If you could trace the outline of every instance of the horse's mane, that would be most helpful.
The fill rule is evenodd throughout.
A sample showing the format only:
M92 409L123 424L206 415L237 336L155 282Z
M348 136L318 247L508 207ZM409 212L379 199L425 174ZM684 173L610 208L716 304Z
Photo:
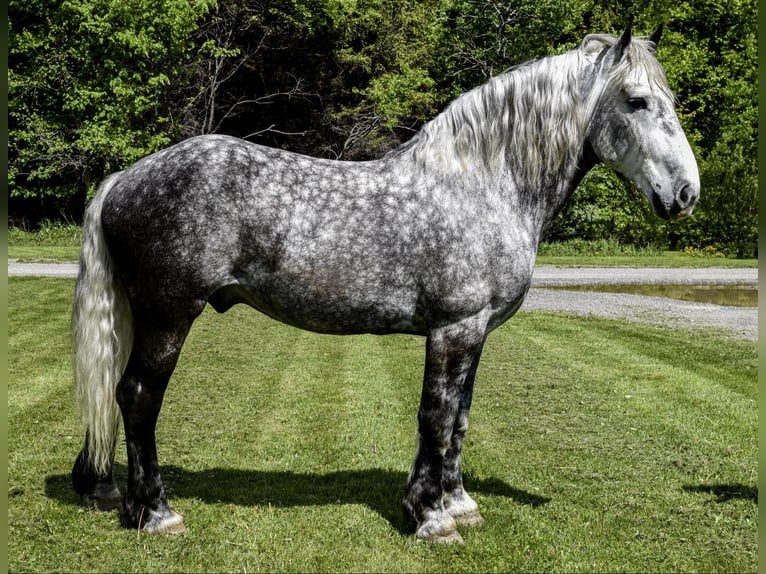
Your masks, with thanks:
M449 173L466 172L477 169L484 173L509 174L519 183L536 187L543 183L544 174L556 174L562 166L579 161L588 124L602 94L616 90L635 74L641 74L644 82L649 78L650 85L672 98L663 71L651 51L653 47L649 42L634 38L621 62L611 69L607 80L602 86L590 87L590 93L583 93L582 67L586 58L593 59L600 57L616 40L612 35L589 35L579 48L561 54L527 62L509 69L457 98L439 115L424 125L412 139L392 151L390 155L410 154L417 160Z

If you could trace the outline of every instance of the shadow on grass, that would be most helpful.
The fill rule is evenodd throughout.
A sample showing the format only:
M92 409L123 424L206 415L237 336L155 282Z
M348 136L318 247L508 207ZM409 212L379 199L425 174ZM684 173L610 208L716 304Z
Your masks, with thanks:
M387 520L402 534L406 529L400 502L407 479L407 473L383 469L349 470L324 474L283 471L265 471L219 468L191 471L175 466L165 466L161 471L171 505L173 498L194 498L209 503L224 503L245 506L261 506L268 505L279 507L355 504L364 504ZM498 479L481 479L465 476L465 488L471 493L510 498L518 503L535 507L548 503L551 499L517 489ZM79 505L80 501L72 489L69 474L47 476L45 490L47 497L69 504ZM114 474L123 492L126 474L125 466L116 464Z
M736 483L738 484L694 485L687 485L682 487L684 491L696 493L711 494L716 496L716 502L725 502L734 499L739 499L750 500L756 504L758 503L758 487Z

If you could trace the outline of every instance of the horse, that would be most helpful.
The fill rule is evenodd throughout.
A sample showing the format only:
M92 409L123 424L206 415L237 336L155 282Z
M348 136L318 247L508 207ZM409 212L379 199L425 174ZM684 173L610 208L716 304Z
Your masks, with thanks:
M675 101L655 52L663 27L647 37L634 37L629 25L621 35L591 34L575 49L521 64L462 94L404 144L376 160L355 162L315 158L222 135L196 136L159 151L104 179L87 208L72 314L75 397L85 425L85 440L72 469L72 484L86 506L104 510L120 508L126 527L167 534L185 531L182 517L169 505L158 462L155 429L164 395L189 329L208 303L221 314L240 302L293 327L329 334L413 334L425 337L425 365L419 409L416 453L401 501L407 525L417 538L438 542L463 542L456 526L482 524L480 509L462 485L461 455L477 369L487 335L517 312L529 288L539 242L586 173L600 161L638 185L658 217L673 221L690 215L701 193L696 161L675 112ZM123 420L128 464L127 489L123 499L112 475L120 416Z

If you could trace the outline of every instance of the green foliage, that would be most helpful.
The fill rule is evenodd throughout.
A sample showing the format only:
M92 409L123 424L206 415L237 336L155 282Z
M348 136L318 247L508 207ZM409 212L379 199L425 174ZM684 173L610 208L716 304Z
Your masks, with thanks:
M52 221L47 219L42 221L38 229L34 231L30 231L13 226L8 228L8 246L45 246L68 247L77 247L81 246L82 240L82 227L74 224L60 221Z
M693 217L685 224L675 240L679 247L691 246L698 248L712 245L728 253L743 257L757 256L757 214L758 206L757 183L757 3L753 0L718 0L675 5L671 11L674 23L670 28L667 47L662 44L660 55L679 100L679 115L688 135L695 145L702 183L702 196Z
M339 74L336 79L339 97L330 111L330 117L344 126L341 132L345 137L341 153L348 158L374 157L400 142L398 138L391 137L393 128L411 128L422 123L434 115L447 98L440 90L436 80L439 54L434 49L440 31L439 22L435 15L438 3L434 1L359 0L352 2L328 2L328 11L336 38L332 53L339 67Z
M448 62L448 74L459 79L461 88L478 84L510 67L530 59L566 50L575 46L582 38L582 19L589 8L589 3L578 0L522 0L515 2L503 2L496 0L447 0L440 3L445 25L443 29L443 50Z
M188 34L208 8L206 0L191 3L174 0L40 0L33 2L11 0L9 7L10 33L9 68L9 185L11 197L56 195L60 197L83 196L106 174L125 167L137 159L170 143L174 136L168 101L170 92L178 82L184 82L184 68L189 56Z
M260 4L241 0L125 0L11 0L9 8L9 196L51 203L52 198L74 199L71 215L79 219L86 194L104 176L167 144L198 133L222 132L313 155L347 159L376 158L403 141L456 96L516 63L573 48L590 32L619 33L631 19L636 33L647 34L663 21L665 30L658 54L678 99L678 114L698 159L703 193L692 219L668 225L655 219L640 192L601 168L584 181L547 238L551 240L612 238L621 242L678 249L711 247L742 257L757 256L757 45L755 0L699 0L634 2L582 0L521 0L512 3L495 0L277 0Z
M371 81L368 93L369 98L377 111L385 117L385 127L390 129L397 125L405 118L415 117L419 119L426 119L433 110L435 97L432 91L435 83L426 70L418 68L413 69L404 63L397 72L387 72Z
M538 257L558 257L567 256L590 257L616 257L620 256L635 257L659 257L663 255L662 251L653 246L639 247L631 243L622 243L614 239L603 239L589 240L577 238L553 243L542 243L538 252Z
M572 199L557 220L548 236L548 241L564 241L576 239L590 241L600 239L611 239L622 244L630 244L641 247L652 246L665 249L667 242L665 238L667 224L654 217L651 209L643 193L632 184L618 177L603 165L599 165L590 172L573 195Z
M696 248L690 246L683 249L682 253L694 257L705 257L722 258L726 256L723 252L719 251L716 247L710 245L700 249Z

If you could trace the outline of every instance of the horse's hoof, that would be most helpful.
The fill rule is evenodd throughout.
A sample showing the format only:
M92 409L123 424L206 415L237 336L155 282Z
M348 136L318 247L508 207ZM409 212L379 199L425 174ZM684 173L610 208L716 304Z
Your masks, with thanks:
M420 539L431 542L442 543L455 543L464 544L463 539L456 529L456 522L450 515L443 511L439 511L431 514L428 520L424 521L417 529L416 536Z
M464 541L462 537L456 529L451 529L451 530L433 533L421 539L431 542L442 544L452 544L450 543L464 544Z
M453 516L454 520L460 525L476 527L481 525L485 522L478 510L475 510L461 515Z
M121 493L114 483L98 483L92 492L83 495L82 500L83 507L99 511L109 511L117 509L122 509L123 501Z
M182 516L176 512L172 510L167 514L163 515L150 510L149 512L150 516L148 521L140 525L140 528L147 532L155 534L180 534L186 531Z
M445 493L443 501L446 510L458 524L469 526L478 526L483 524L484 520L479 511L477 503L461 488L452 493Z

